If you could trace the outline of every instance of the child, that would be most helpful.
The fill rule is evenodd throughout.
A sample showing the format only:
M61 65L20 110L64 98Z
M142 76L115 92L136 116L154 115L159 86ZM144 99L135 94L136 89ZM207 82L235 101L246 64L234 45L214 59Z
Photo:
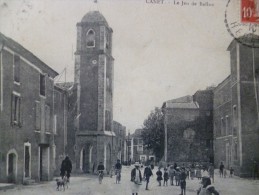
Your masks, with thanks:
M157 180L159 184L160 187L161 185L161 180L163 180L162 175L162 171L161 173L160 167L156 173L157 177Z
M163 174L164 180L164 187L166 185L167 186L168 185L167 182L169 178L169 174L167 170L167 168L165 168L164 171L164 176Z
M179 167L177 167L175 173L175 178L176 186L179 186L180 175L180 171Z
M175 168L174 170L173 166L170 166L169 174L171 183L171 185L174 185L173 181L175 176Z
M188 177L185 177L189 179L190 171L190 167L187 167L186 170L186 176Z
M227 174L227 170L225 168L224 170L224 178L226 178Z
M196 176L198 179L199 180L200 180L202 176L201 173L201 169L198 165L196 168Z
M179 178L180 181L181 193L180 195L185 195L186 193L186 180L187 174L186 176L185 168L182 168Z
M231 166L230 171L230 177L232 177L234 170Z

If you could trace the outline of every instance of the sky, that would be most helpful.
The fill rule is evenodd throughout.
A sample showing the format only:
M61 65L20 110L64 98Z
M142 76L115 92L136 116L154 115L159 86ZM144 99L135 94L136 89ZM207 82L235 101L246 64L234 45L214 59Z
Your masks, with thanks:
M185 0L189 5L182 6L180 0L178 5L174 4L179 0L164 0L163 4L150 3L152 0L98 0L97 5L91 0L0 0L0 32L16 41L32 52L44 62L59 73L67 68L66 81L73 81L74 67L74 55L76 44L76 23L81 21L82 17L89 11L97 10L101 12L113 30L114 83L114 120L122 124L131 132L142 127L144 121L155 107L161 107L164 101L188 95L192 95L198 90L202 90L209 86L217 85L230 74L230 59L227 47L233 39L227 31L224 21L224 14L228 0ZM200 2L204 3L208 2L214 6L200 6ZM64 74L55 80L64 81ZM192 2L198 3L193 7Z

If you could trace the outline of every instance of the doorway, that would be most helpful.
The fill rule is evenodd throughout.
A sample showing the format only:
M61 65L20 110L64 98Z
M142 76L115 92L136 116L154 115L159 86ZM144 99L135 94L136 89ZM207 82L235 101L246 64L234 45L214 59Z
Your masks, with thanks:
M7 173L8 183L15 183L17 174L17 154L14 150L10 150L12 151L8 152L7 157Z
M31 167L31 144L27 142L28 143L24 143L24 177L26 178L30 178L31 176L31 169L30 171Z
M47 144L40 144L39 149L39 177L40 181L48 181L49 179L49 160L50 162L49 157L49 145Z

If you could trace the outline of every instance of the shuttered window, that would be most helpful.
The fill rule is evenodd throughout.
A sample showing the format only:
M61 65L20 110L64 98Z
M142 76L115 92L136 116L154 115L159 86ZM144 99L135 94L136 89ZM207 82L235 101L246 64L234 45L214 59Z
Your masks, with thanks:
M40 102L36 101L35 112L35 128L36 130L40 130L41 120L41 113Z
M13 94L12 95L11 116L11 124L13 125L17 125L21 126L22 124L21 107L21 97L19 95Z
M20 57L15 55L14 56L14 81L19 83L20 81Z
M45 92L46 80L45 75L41 74L40 75L40 95L45 96Z
M45 105L45 130L49 132L50 130L50 107L47 105Z

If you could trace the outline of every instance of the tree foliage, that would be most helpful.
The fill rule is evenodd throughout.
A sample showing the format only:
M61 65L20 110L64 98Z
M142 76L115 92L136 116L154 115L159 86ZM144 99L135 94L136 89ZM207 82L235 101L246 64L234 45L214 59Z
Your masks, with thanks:
M146 149L151 150L152 150L157 160L159 160L163 157L164 153L164 125L163 114L161 111L161 109L156 107L149 115L147 119L144 121L144 125L143 129L142 134L143 143Z

